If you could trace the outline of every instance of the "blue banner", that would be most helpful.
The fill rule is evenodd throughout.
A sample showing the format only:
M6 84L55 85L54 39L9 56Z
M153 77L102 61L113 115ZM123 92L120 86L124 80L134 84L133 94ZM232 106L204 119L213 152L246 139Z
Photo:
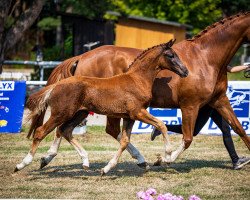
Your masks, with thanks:
M22 120L23 116L25 100L26 86L26 85L25 81L0 81L0 133L17 133L21 131Z
M250 134L250 81L229 81L228 86L227 95L230 101L232 107L237 117L247 134ZM180 109L172 109L152 108L148 108L149 113L158 118L168 125L176 125L182 123L182 115ZM221 134L221 131L210 118L207 123L206 123L201 131L202 134ZM153 128L152 126L138 121L136 121L132 131L132 133L151 133ZM232 131L233 135L235 133Z

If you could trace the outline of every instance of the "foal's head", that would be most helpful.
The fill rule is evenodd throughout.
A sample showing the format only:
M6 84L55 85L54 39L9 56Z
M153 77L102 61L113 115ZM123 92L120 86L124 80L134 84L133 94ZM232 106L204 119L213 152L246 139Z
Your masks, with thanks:
M188 75L188 71L184 64L181 61L178 56L175 52L171 47L174 44L175 40L170 40L169 42L161 45L163 49L163 51L162 55L159 59L159 67L162 69L167 69L174 72L180 76L181 77L187 77Z

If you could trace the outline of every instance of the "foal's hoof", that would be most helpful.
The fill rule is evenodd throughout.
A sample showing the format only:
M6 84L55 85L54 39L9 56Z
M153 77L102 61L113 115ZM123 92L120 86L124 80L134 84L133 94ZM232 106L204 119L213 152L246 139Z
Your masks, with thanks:
M139 167L147 171L148 169L149 171L150 167L148 163L146 162L141 163L137 164Z
M14 173L19 171L20 170L16 167L14 170Z
M101 177L103 177L106 173L105 174L104 169L101 169Z
M157 159L159 159L152 165L155 166L161 166L162 162L162 157L159 155L157 155Z
M83 170L87 172L89 171L89 166L81 165L83 166Z
M44 168L47 164L48 166L48 163L47 163L45 158L43 157L42 156L40 163L40 169Z

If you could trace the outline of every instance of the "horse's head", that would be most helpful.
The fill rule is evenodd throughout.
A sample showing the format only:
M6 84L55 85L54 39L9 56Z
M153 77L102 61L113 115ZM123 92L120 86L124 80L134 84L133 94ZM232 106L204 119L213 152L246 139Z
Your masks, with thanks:
M167 69L174 72L180 76L181 77L187 77L188 75L188 71L184 64L181 61L178 56L172 48L171 48L175 41L176 40L170 40L169 42L163 45L162 44L163 50L163 52L161 57L159 60L159 65L161 69Z

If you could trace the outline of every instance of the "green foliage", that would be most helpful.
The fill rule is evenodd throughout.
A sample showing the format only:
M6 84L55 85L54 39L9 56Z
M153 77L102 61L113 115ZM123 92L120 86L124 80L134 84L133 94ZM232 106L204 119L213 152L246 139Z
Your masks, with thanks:
M116 11L128 15L134 15L151 17L159 19L167 20L172 21L176 21L180 23L187 24L194 26L193 32L196 33L202 29L216 21L221 17L222 13L221 9L217 7L219 6L220 0L174 0L176 1L168 0L157 0L153 1L149 0L142 1L134 0L111 0L112 4L116 7Z
M73 38L72 34L68 36L64 43L64 57L67 58L71 57L72 53L73 46L72 48L73 44Z
M98 18L102 18L104 14L105 14L107 10L112 10L113 5L111 3L110 5L110 0L67 0L63 0L61 6L61 11L66 12L70 10L73 13L82 15L90 19Z
M228 16L238 13L240 11L249 11L250 9L250 5L249 0L221 0L221 4L220 2L219 6L223 11L224 15Z
M61 25L61 21L60 18L59 18L48 17L44 18L40 21L39 21L37 25L40 29L45 31L54 29L59 26Z

